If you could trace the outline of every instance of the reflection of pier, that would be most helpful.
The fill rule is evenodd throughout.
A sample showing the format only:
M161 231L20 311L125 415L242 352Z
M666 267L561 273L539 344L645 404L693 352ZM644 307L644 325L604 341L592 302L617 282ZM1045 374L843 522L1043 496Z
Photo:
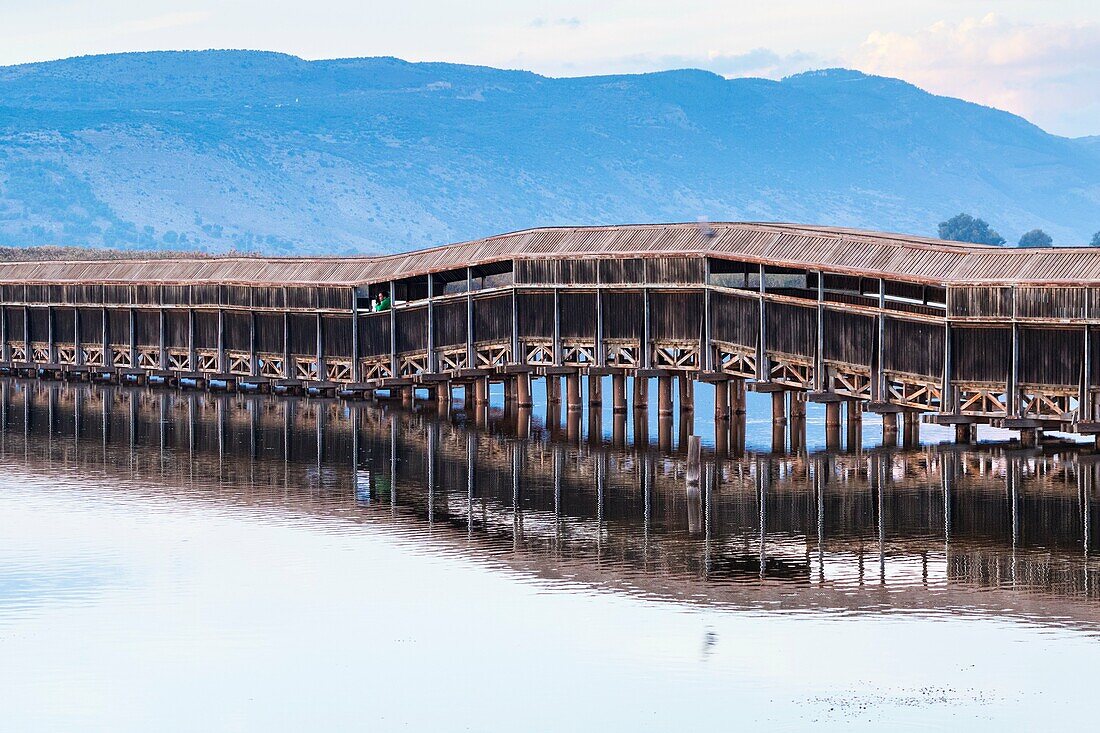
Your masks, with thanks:
M7 470L107 475L134 492L168 492L186 499L285 509L344 521L391 522L397 532L431 530L430 540L449 551L505 563L527 572L695 602L774 607L889 608L986 607L1100 622L1092 607L1100 581L1086 551L1094 515L1095 462L1074 453L1044 455L963 449L723 458L703 461L699 493L685 491L683 461L660 453L558 441L545 430L526 441L490 422L489 431L473 431L443 420L334 400L277 400L261 395L217 395L30 382L0 382L0 456Z

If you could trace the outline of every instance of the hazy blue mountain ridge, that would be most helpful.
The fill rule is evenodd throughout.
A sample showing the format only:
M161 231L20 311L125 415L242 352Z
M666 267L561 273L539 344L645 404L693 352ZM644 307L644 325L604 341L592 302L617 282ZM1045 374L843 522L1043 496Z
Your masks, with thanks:
M1093 140L1057 138L1014 115L924 92L904 82L840 70L807 73L783 80L727 79L696 69L627 76L551 79L527 72L380 58L308 62L282 54L226 51L123 54L0 68L0 243L264 249L271 252L338 252L399 250L541 225L693 220L784 220L933 234L937 222L963 210L984 217L1012 242L1025 230L1042 226L1061 244L1084 243L1100 226L1100 148Z

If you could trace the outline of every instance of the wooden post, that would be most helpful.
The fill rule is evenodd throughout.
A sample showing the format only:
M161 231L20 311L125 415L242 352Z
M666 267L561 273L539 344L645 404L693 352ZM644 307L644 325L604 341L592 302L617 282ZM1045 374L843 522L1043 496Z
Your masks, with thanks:
M160 332L159 341L159 368L165 371L168 367L167 342L167 312L162 306L159 310L159 327Z
M489 403L489 387L488 378L484 376L477 376L474 383L475 389L474 397L476 407L482 407Z
M324 330L324 321L322 316L319 312L316 316L316 368L317 370L316 379L322 382L327 381L327 371L325 363ZM253 374L257 373L258 363L253 369ZM255 322L255 317L253 314L253 325Z
M643 328L640 347L641 349L641 363L643 368L648 369L651 365L651 333L649 288L643 289Z
M531 393L531 381L529 372L515 374L516 384L516 403L519 408L530 408L533 404Z
M771 393L772 401L772 420L773 424L785 424L787 421L786 406L786 393L783 391L776 391Z
M559 289L555 288L553 292L553 306L554 310L553 317L553 340L552 344L553 354L553 365L560 366L562 362L562 353L560 319L560 300ZM560 385L557 392L560 400Z
M765 280L765 269L763 265L758 265L759 276L758 291L759 309L758 340L756 358L756 381L767 381L769 377L769 371L766 354L766 319L765 315L766 301L764 296L766 291Z
M73 334L74 356L74 361L76 365L84 365L85 361L83 357L81 345L81 313L79 308L73 307L74 319Z
M747 412L746 395L746 385L744 379L731 380L730 395L730 403L731 415L743 415Z
M51 365L57 362L55 343L55 336L54 332L55 328L54 309L47 305L47 344L48 360Z
M256 317L255 312L250 310L249 315L249 352L250 374L257 377L259 373L259 360L257 354L256 321Z
M354 287L351 290L351 355L352 359L351 364L351 379L353 383L357 383L361 382L361 371L359 337L359 325L358 289ZM287 363L284 360L284 369Z
M683 372L678 374L678 383L680 410L683 412L689 412L694 410L694 380L687 374Z
M466 293L467 309L467 368L476 368L475 344L474 321L472 298L472 268L466 267L467 283Z
M434 316L434 277L430 272L427 276L427 338L425 368L428 373L436 373L435 353ZM514 310L514 299L513 301L513 312Z
M289 314L284 312L282 321L283 325L283 377L287 379L294 379L296 370L291 363L290 336ZM218 355L220 362L224 357L224 352Z
M197 352L195 340L195 312L193 308L189 307L187 311L188 319L188 367L191 372L197 372Z
M635 410L648 410L649 390L649 378L642 377L635 373L632 379L633 393L633 406Z
M391 376L396 377L400 376L396 346L396 296L395 283L391 280L388 285L390 305L389 311L390 331L390 362Z
M841 406L839 402L832 401L826 403L826 427L834 427L839 428L841 422L840 409Z
M824 275L823 271L817 271L817 302L816 323L817 327L814 369L814 389L819 392L825 390L824 335Z
M560 404L561 400L561 379L560 375L554 374L547 374L545 378L547 404Z
M137 368L139 365L139 360L136 331L136 310L133 308L129 308L129 338L128 342L131 358L131 368ZM220 330L219 335L220 338L221 331Z
M598 408L602 406L602 379L599 375L594 375L590 373L587 378L588 386L589 405Z
M672 379L670 376L662 375L658 377L658 412L659 416L672 416Z
M878 278L878 313L876 317L876 331L874 349L871 366L871 388L873 401L881 401L885 392L884 387L884 378L882 366L885 336L885 282L884 278Z
M720 421L728 421L731 415L729 382L724 380L715 382L715 420Z
M705 257L704 262L704 313L703 332L700 339L701 358L700 363L704 371L713 371L714 355L711 346L711 299L710 276L710 257Z
M620 371L612 375L613 401L613 413L625 413L627 410L626 387L626 377L625 373Z
M573 371L566 376L567 398L567 410L571 412L581 410L580 385L580 375L578 371Z

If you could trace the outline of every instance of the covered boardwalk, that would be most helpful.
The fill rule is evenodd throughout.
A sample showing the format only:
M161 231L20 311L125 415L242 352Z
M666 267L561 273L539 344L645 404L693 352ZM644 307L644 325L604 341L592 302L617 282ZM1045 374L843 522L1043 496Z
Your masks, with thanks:
M471 387L475 402L485 403L489 380L505 381L507 399L521 408L531 403L531 377L548 379L548 400L558 400L563 377L568 407L580 409L582 377L588 376L588 402L602 402L601 377L610 375L615 411L627 411L626 378L634 376L634 406L647 407L649 378L658 379L658 410L672 412L672 378L681 381L681 407L689 407L694 380L715 383L721 420L743 411L745 388L773 393L776 421L799 417L807 399L829 403L828 421L839 423L840 405L847 402L850 417L865 408L884 413L887 429L920 417L958 425L961 439L980 421L1018 429L1028 438L1044 428L1094 433L1100 367L1092 332L1100 323L1100 251L1088 249L1002 249L879 233L779 224L728 223L534 229L400 255L363 258L217 258L139 261L0 263L0 368L18 374L108 379L157 377L172 382L355 392L392 389L411 400L413 387L427 387L445 402L455 384ZM388 295L393 307L376 313L370 302L379 292Z

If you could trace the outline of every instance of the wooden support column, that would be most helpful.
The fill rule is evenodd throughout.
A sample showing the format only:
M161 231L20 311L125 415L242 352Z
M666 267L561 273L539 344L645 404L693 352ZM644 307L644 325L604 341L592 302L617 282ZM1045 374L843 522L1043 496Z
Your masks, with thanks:
M519 408L529 408L533 405L530 373L524 373L515 374L516 386L516 403Z
M159 368L165 371L168 367L167 334L167 312L162 306L159 310Z
M771 393L772 405L772 422L775 424L784 424L787 422L786 403L786 393L783 391L775 391Z
M589 405L598 408L602 407L602 377L590 373L587 378L588 388Z
M553 292L553 339L552 343L553 357L553 364L559 367L562 363L562 352L560 320L560 298L559 289L555 288ZM558 393L560 401L560 385Z
M567 397L567 410L571 412L576 411L580 411L582 407L580 393L580 375L578 371L574 371L569 373L566 377Z
M217 340L217 369L220 374L229 372L226 352L225 335L225 314L223 309L219 308L217 312L218 319ZM284 331L286 327L286 317L284 314Z
M193 372L198 370L197 359L197 354L195 334L196 329L195 322L195 313L194 309L189 307L187 312L188 318L188 369Z
M547 404L560 404L561 400L561 379L560 375L554 374L553 375L547 374L545 378Z
M414 403L415 393L413 385L406 385L400 388L403 408L411 408Z
M136 369L139 365L139 360L136 330L136 311L133 307L128 309L129 317L129 335L128 342L131 358L131 367ZM222 330L219 328L219 338L221 338Z
M293 379L296 375L294 366L291 362L290 339L290 327L289 314L284 312L282 320L283 332L283 376L287 379ZM219 354L219 362L224 358L224 352Z
M85 361L83 355L81 345L81 312L79 308L73 307L74 319L73 333L74 355L74 360L76 365L84 365Z
M613 403L613 413L625 413L627 410L626 385L626 377L625 373L620 371L613 374L612 379Z
M635 410L647 410L649 398L649 378L640 377L636 374L633 378L633 406Z
M391 374L394 378L400 376L396 346L396 291L394 282L390 281L388 285L390 305L389 311L390 331L390 364Z
M898 431L898 413L887 412L882 414L883 434L893 433L895 436Z
M489 398L489 385L488 378L484 376L475 377L474 384L474 398L475 406L479 408L488 404Z
M824 275L823 271L817 271L817 296L815 354L813 381L815 391L821 392L826 389L824 350L824 301Z
M943 373L941 387L941 395L940 412L950 414L957 412L954 397L951 381L953 371L951 342L952 338L952 327L950 322L945 322L944 355ZM948 313L950 313L951 290L949 287L947 293L948 307Z
M681 412L689 412L694 411L694 381L688 374L681 372L678 376L679 406Z
M731 415L729 390L730 382L723 380L715 382L715 421L728 421Z
M711 345L711 299L710 276L710 258L704 258L704 318L703 331L700 341L700 367L706 371L714 371L714 354Z
M256 321L256 317L255 312L250 310L249 315L249 351L250 373L253 376L258 376L259 372L259 362L257 354Z
M827 428L831 427L835 428L839 428L841 421L841 406L840 402L831 401L826 403L826 419L825 423Z
M327 371L325 363L325 355L326 351L324 341L324 319L319 312L316 316L316 353L317 375L316 377L318 381L327 381ZM258 373L258 362L253 368L253 374ZM256 319L253 315L253 323Z
M597 288L596 293L596 328L594 346L594 353L597 366L604 367L606 362L606 351L604 345L604 325L603 302L603 293L602 289Z
M878 278L878 313L876 317L876 332L871 367L871 388L872 394L871 399L876 402L884 399L885 389L885 381L882 367L883 363L883 354L885 338L885 279Z
M643 327L640 346L641 350L641 363L643 368L647 369L651 367L651 358L652 354L651 335L650 302L650 297L649 288L643 289Z
M730 402L730 411L731 417L735 415L743 415L747 412L746 395L746 385L744 379L733 379L730 384L729 398Z
M351 354L352 358L351 365L351 379L353 383L359 383L361 380L361 371L359 337L359 324L358 289L353 287L351 291Z
M109 327L109 310L105 307L101 307L101 331L102 363L104 367L108 368L114 366L113 355L111 347L111 339Z
M475 346L474 319L472 297L472 269L467 266L466 271L467 289L466 287L467 319L467 368L475 368L477 365L476 361ZM391 325L391 334L393 333Z
M1019 374L1020 328L1017 318L1017 306L1016 289L1014 285L1011 290L1011 311L1012 315L1010 368L1006 388L1006 412L1008 416L1020 417L1021 403L1019 392Z
M1087 323L1089 316L1088 298L1085 298L1086 304L1085 308L1086 322L1083 332L1083 345L1082 374L1080 392L1078 397L1079 413L1079 420L1093 420L1091 372L1091 330Z
M758 289L759 309L758 340L756 358L756 381L767 381L770 375L768 363L766 345L766 319L765 315L766 303L764 296L766 290L764 265L758 265L759 278Z
M671 416L673 411L672 390L672 376L662 375L658 377L658 412L659 416Z
M7 316L7 308L0 304L0 361L6 363L10 363L10 353ZM5 390L4 395L6 401L7 394Z
M50 364L56 364L58 360L56 355L55 336L55 326L54 309L48 305L47 310L47 342L48 360Z
M799 420L805 421L806 417L806 406L807 394L802 391L790 391L790 398L789 413L792 421Z
M427 338L425 368L428 373L433 373L437 372L436 365L435 342L434 307L434 277L430 272L427 276ZM514 310L514 299L513 301L513 312Z

